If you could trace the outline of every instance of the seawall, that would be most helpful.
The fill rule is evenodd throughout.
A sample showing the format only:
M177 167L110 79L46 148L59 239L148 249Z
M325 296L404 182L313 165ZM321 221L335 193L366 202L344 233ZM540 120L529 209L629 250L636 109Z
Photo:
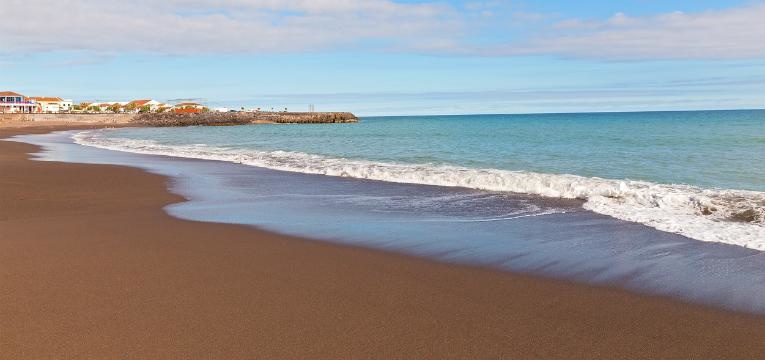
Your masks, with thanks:
M22 125L36 123L43 125L80 124L128 124L137 114L72 114L68 113L52 114L20 114L0 113L0 124L17 125Z

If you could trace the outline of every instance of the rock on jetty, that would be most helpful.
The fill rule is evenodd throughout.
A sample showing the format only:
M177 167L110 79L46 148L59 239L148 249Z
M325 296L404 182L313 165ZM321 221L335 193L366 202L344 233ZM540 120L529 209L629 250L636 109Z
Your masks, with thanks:
M181 114L171 113L150 113L138 114L130 122L141 126L164 127L193 126L197 125L216 126L258 124L293 123L297 124L316 123L350 123L359 121L353 113L343 112L306 113L288 112L240 112L218 113L210 112L206 113L185 113Z

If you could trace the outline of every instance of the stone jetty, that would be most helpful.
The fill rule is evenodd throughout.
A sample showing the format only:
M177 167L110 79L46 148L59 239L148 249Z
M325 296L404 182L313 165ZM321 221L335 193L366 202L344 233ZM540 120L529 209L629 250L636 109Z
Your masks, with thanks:
M279 123L288 124L340 123L351 123L359 121L354 114L347 112L320 112L312 113L306 112L302 113L296 112L236 112L222 113L208 112L206 113L188 113L184 114L170 113L152 113L138 114L131 119L130 123L135 125L155 127L170 127L204 125L209 126L243 125L248 124L275 124Z

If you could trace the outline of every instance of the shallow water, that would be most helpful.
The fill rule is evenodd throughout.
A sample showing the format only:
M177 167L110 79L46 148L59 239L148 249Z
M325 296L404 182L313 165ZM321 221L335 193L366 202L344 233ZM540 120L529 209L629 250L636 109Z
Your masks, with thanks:
M278 232L428 257L442 261L482 265L502 269L598 284L612 284L634 290L743 311L765 313L765 252L717 243L703 242L582 209L583 200L554 198L456 187L432 186L288 172L227 162L198 160L110 151L73 144L70 133L24 136L20 140L41 145L47 150L40 157L47 160L130 165L172 177L172 190L185 196L189 201L169 206L166 210L174 216L194 220L255 225Z

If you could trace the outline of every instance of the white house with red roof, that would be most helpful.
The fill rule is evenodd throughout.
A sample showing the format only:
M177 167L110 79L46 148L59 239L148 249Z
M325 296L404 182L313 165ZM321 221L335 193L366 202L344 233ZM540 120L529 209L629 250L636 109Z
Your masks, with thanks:
M10 91L0 91L0 113L33 113L38 105L32 100L23 95Z

